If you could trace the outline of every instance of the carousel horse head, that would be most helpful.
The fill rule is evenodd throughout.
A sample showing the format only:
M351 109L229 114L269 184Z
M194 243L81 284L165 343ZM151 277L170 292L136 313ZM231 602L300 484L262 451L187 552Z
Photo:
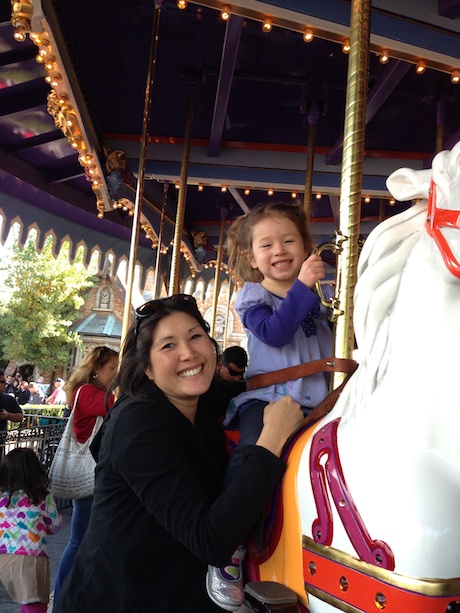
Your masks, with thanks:
M354 307L354 326L358 349L358 369L349 380L331 412L308 431L302 433L290 451L287 470L282 487L283 525L271 546L271 554L258 568L258 578L284 583L298 594L305 611L324 613L337 610L369 613L373 611L443 613L460 610L460 522L457 515L460 508L460 419L458 382L460 339L460 142L449 152L440 152L434 159L430 170L416 171L405 168L392 173L386 185L397 200L416 200L409 209L381 223L369 236L360 255Z

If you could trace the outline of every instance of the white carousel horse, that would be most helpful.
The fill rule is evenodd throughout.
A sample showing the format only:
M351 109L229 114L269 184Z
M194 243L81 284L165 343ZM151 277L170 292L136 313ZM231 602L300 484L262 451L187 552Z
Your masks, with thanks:
M359 368L350 379L332 411L297 441L290 455L283 490L284 520L280 538L269 559L259 566L259 579L280 582L294 590L311 613L324 613L339 610L352 612L443 613L453 610L460 601L460 407L459 395L460 367L460 142L449 152L441 152L434 158L431 171L401 169L390 176L386 185L398 200L423 199L406 211L381 223L367 239L360 257L355 298L354 324L359 354Z

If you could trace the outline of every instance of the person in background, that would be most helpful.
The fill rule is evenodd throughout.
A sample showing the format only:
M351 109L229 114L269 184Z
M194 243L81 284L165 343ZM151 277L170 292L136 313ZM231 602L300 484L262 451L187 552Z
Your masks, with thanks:
M18 403L21 405L27 404L29 402L30 394L29 385L27 381L23 380L22 380L19 385L19 390L16 398Z
M285 469L280 457L284 444L304 419L299 405L287 396L266 408L264 428L256 443L246 450L245 461L233 483L222 493L222 481L226 464L225 448L218 422L232 396L245 387L245 383L227 382L216 377L217 353L209 334L209 325L202 316L192 296L181 294L149 302L138 308L136 320L126 335L116 385L122 394L104 422L98 461L93 505L89 525L71 571L55 605L55 613L195 613L217 613L222 610L207 597L205 582L207 563L223 563L254 525Z
M48 489L48 476L34 451L30 448L18 447L9 452L0 465L0 579L14 601L21 603L20 613L46 613L50 594L50 572L47 548L47 536L55 533L61 528L62 518Z
M55 388L48 398L46 399L45 404L66 404L66 392L64 391L64 387L65 381L61 378L56 378L54 382Z
M238 381L243 379L248 363L248 355L244 348L239 346L231 346L224 350L220 358L218 370L220 378L228 380Z
M15 396L15 392L13 384L15 378L11 375L7 375L6 378L5 393Z
M18 423L22 421L23 417L23 413L21 408L15 398L8 394L4 393L6 382L4 371L0 369L0 462L3 457L8 421Z
M19 391L19 386L20 384L17 378L14 378L10 387L9 386L9 390L8 394L15 397L16 398Z
M29 404L36 405L43 404L45 401L45 395L40 387L37 386L35 382L30 382L29 385L30 396L29 399Z
M108 391L112 384L117 370L118 362L118 352L104 346L97 346L90 351L76 367L73 371L65 385L65 391L67 395L67 402L75 412L74 419L74 431L78 442L85 443L91 435L98 416L106 416L114 401L114 395ZM57 572L54 591L54 598L56 599L63 583L72 566L79 547L87 528L93 500L93 495L73 501L73 507L70 538L61 558Z

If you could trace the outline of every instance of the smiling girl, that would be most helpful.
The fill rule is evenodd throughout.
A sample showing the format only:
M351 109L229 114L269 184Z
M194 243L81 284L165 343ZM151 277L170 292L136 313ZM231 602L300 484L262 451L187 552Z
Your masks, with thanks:
M313 246L305 213L300 206L282 203L271 203L257 207L248 214L238 218L231 226L228 234L229 270L243 286L238 295L235 306L244 326L248 341L249 364L246 375L250 377L332 356L332 335L327 319L327 313L314 290L315 284L326 276L321 256L311 253ZM264 408L271 402L288 395L301 405L305 416L328 395L328 386L325 373L310 376L242 393L231 402L223 425L240 430L239 444L231 458L225 481L230 482L241 463L245 447L254 443L263 427ZM227 566L219 569L210 567L208 575L208 590L212 599L226 610L237 610L243 601L243 585L241 565L244 552L239 548Z

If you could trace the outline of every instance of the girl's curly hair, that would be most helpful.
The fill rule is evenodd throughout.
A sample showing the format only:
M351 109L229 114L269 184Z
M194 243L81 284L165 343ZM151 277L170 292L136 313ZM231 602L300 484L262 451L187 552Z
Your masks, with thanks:
M300 233L304 247L309 254L313 249L313 240L310 233L308 220L304 210L298 203L294 204L279 202L263 203L257 206L247 214L239 217L230 226L227 237L228 269L230 275L239 286L248 281L257 283L262 281L263 277L259 270L252 267L250 261L252 254L252 241L253 229L258 222L269 217L284 217L292 221Z

